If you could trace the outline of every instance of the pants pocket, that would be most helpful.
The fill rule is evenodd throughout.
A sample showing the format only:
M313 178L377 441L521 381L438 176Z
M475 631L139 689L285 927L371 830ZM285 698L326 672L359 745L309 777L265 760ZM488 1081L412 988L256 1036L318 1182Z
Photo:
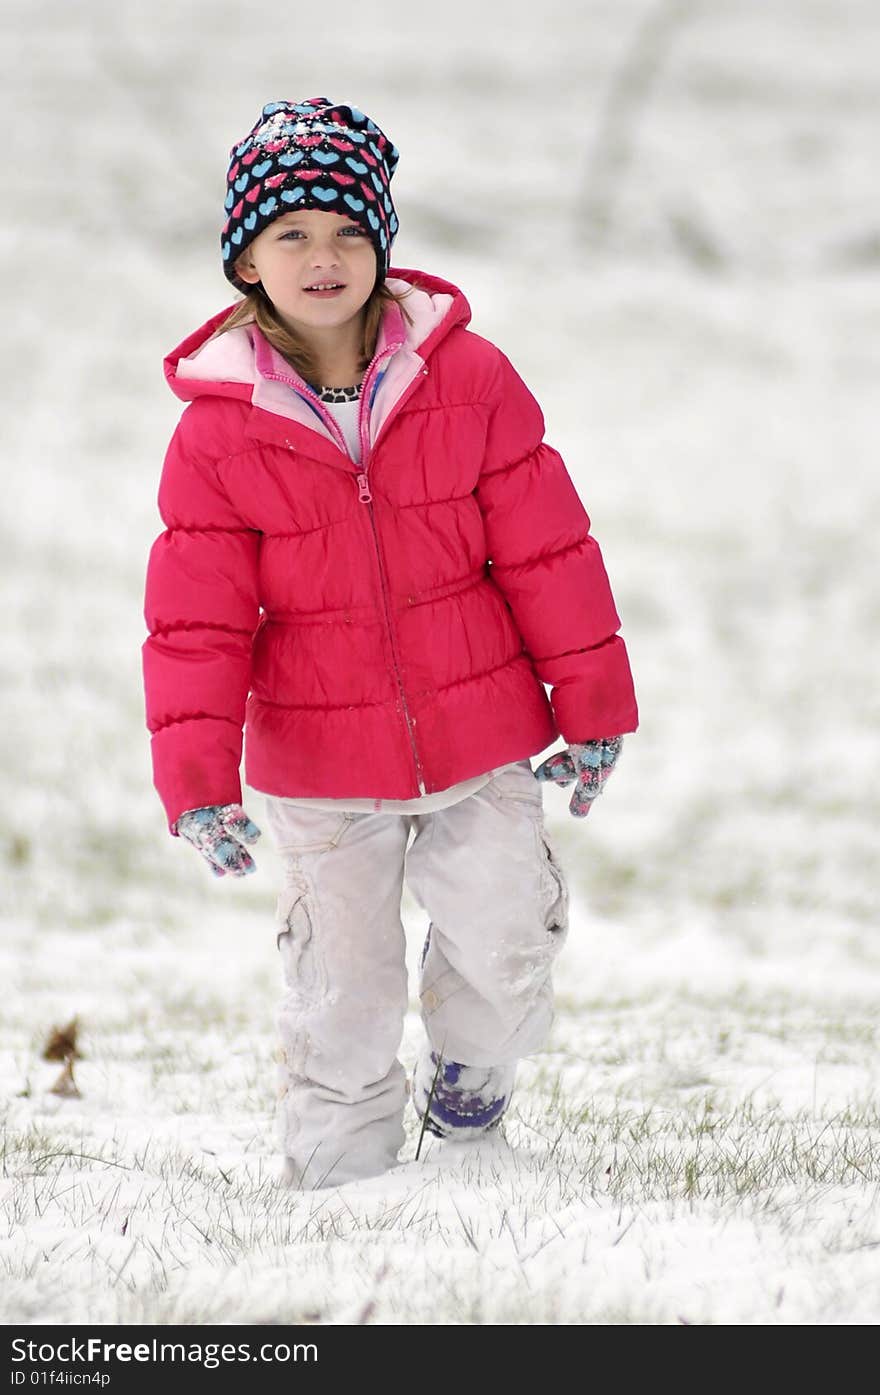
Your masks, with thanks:
M310 992L315 986L319 976L314 941L314 919L308 903L308 893L301 887L285 888L279 898L276 909L276 946L282 954L285 980L290 988Z
M542 882L544 890L544 903L545 925L548 931L564 939L568 931L570 898L568 882L546 830L542 828L539 835L542 858Z
M275 798L270 804L267 799L267 819L277 848L280 853L323 853L338 845L357 815L353 813L322 809L313 809L297 805L283 803Z
M276 942L281 958L285 990L278 1021L286 1069L297 1077L308 1078L310 1053L312 1049L311 1028L316 1022L327 990L326 976L316 932L317 926L308 895L302 888L288 888L280 896L277 909Z
M543 798L541 786L535 779L529 761L525 760L497 772L484 788L501 805L522 805L537 813L543 813Z

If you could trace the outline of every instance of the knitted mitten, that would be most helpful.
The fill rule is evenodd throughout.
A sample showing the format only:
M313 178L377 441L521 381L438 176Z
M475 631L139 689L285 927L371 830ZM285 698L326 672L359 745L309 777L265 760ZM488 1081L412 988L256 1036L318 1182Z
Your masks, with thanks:
M205 859L216 876L230 875L240 876L256 871L256 865L241 843L254 844L262 833L238 803L221 806L209 806L187 811L179 816L175 826L179 835L194 845Z
M575 780L576 784L569 805L570 813L576 817L585 817L589 812L593 800L599 795L619 756L623 741L623 735L577 744L571 744L566 751L556 753L543 762L534 772L536 780L552 781L563 788Z

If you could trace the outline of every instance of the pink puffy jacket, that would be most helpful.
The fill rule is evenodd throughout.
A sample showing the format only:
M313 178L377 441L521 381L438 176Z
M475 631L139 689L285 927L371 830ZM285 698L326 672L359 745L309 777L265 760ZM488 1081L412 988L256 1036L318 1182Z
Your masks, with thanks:
M158 504L166 528L151 548L146 582L144 678L155 782L172 832L180 812L239 801L243 726L246 781L255 789L282 796L411 798L542 751L560 735L569 743L635 731L638 720L629 663L604 565L589 520L559 454L545 442L540 408L501 350L467 329L471 307L457 286L421 272L392 268L387 281L394 290L417 284L405 302L413 324L389 307L361 390L361 463L353 462L333 416L253 325L210 338L232 307L213 317L165 359L166 376L174 392L189 403L167 449Z

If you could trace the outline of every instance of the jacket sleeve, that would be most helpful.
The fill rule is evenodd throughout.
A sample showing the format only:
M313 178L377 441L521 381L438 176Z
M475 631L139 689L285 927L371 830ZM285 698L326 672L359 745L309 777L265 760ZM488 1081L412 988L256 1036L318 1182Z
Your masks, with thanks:
M240 768L246 700L250 684L252 640L259 620L258 565L261 534L244 524L218 480L217 463L201 448L198 421L191 406L185 411L169 445L159 486L158 509L166 527L151 547L147 569L144 614L149 636L142 646L147 728L150 732L154 782L165 809L171 833L176 836L175 820L186 809L241 801Z
M476 492L486 531L492 578L505 597L540 680L551 688L550 698L559 731L566 743L583 742L637 730L638 714L626 644L617 632L621 625L598 544L590 532L590 521L559 453L544 441L544 419L539 405L505 356L499 353L500 369L488 428L485 455Z

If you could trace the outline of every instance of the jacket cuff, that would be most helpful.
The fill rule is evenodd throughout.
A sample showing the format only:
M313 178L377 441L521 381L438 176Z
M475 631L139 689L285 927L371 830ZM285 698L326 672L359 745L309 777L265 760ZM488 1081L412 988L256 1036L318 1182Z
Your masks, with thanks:
M175 825L181 814L191 809L242 802L242 790L239 772L242 746L242 731L226 720L204 716L171 723L153 735L151 744L155 787L164 807L171 836L179 836Z

